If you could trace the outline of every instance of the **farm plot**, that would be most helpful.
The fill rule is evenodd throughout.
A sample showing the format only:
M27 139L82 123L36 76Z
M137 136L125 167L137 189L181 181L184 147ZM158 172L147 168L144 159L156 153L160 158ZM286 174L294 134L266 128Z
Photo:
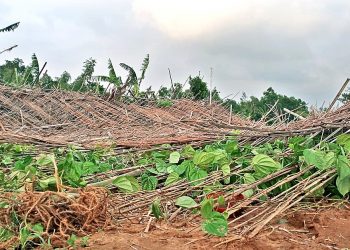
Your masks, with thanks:
M37 93L36 99L25 95L25 91L4 90L7 94L2 95L2 125L0 153L1 162L0 183L0 248L21 247L73 247L88 245L90 234L112 228L120 230L133 224L138 225L147 233L164 224L170 225L185 221L191 224L191 231L203 233L201 237L217 239L216 247L246 238L253 239L270 227L278 218L306 202L328 199L344 201L339 206L346 209L350 185L350 163L349 104L328 113L313 114L305 120L271 126L265 125L263 121L254 123L238 117L230 117L224 109L214 105L210 110L203 104L187 101L180 101L171 107L143 106L103 103L108 109L92 108L96 100L89 96L62 97L57 93ZM74 111L66 112L68 100L78 102L79 98L85 98ZM44 97L47 104L44 114L42 104ZM10 99L9 94L22 96ZM103 133L112 135L106 140ZM22 104L12 105L13 100ZM125 132L129 125L131 131Z

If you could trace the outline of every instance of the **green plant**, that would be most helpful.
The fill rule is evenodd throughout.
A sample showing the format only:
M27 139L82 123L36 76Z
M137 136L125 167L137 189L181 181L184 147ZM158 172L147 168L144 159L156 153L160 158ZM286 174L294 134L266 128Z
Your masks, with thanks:
M204 220L202 224L202 230L209 234L222 237L226 235L228 230L228 224L227 219L224 215L224 214L214 211L213 208L214 203L213 199L204 199L201 204L201 215ZM219 202L223 202L221 198Z

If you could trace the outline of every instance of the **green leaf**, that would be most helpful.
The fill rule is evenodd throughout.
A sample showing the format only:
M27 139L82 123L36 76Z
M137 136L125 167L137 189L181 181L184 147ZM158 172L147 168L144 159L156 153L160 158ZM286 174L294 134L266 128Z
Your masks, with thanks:
M217 236L222 237L226 235L228 230L228 223L226 219L222 214L217 212L213 212L211 217L206 220L202 223L202 229L209 234Z
M0 209L6 208L5 209L9 207L9 203L4 201L1 201L0 204Z
M159 159L157 159L156 164L156 170L160 173L165 173L167 172L167 168L168 166L163 160Z
M195 152L195 151L191 145L188 145L184 147L181 153L182 156L186 158L192 158L194 156Z
M38 223L36 224L31 228L33 232L34 231L36 233L40 234L44 232L44 228L41 223Z
M190 169L188 168L194 167L194 166L193 162L189 160L187 160L183 161L180 165L177 165L173 166L173 170L180 176L186 172L186 171Z
M140 190L140 187L136 179L132 176L119 176L121 177L117 177L113 182L113 185L117 186L121 191L126 192L135 192Z
M141 190L141 187L136 178L132 176L125 176L130 183L131 183L133 193L134 192L136 192Z
M212 214L213 210L213 199L204 199L201 204L201 216L206 219L210 218Z
M172 184L178 181L179 179L179 175L175 172L173 172L169 174L166 180L164 185L167 186Z
M243 180L244 184L251 184L255 182L256 181L253 175L249 173L245 173L243 177Z
M145 190L155 190L157 186L158 182L158 179L156 177L147 175L148 174L143 174L141 177L141 181L142 189Z
M163 217L163 213L161 209L160 200L158 197L157 199L155 199L151 205L151 211L154 216L158 219L161 219L159 218Z
M32 157L28 156L23 160L20 160L15 162L14 167L15 170L20 170L24 171L26 167L30 165L32 162Z
M39 158L37 160L37 164L41 166L45 166L53 163L53 159L52 155L39 155Z
M236 141L227 141L225 147L225 149L227 153L232 155L232 154L240 152L239 151L238 142Z
M193 158L193 163L198 166L202 168L207 168L208 166L209 165L214 162L215 158L215 155L209 152L196 152Z
M262 154L257 154L252 160L252 164L255 171L257 177L261 178L266 176L281 169L283 167L277 162L276 162L270 157L266 155Z
M2 162L4 165L9 165L13 163L13 158L10 156L7 155L3 157Z
M338 136L337 136L336 140L337 144L341 145L342 146L347 150L350 151L350 134L343 134Z
M230 169L231 171L230 166L229 164L225 164L221 167L222 173L223 171L223 176L226 176L230 174Z
M308 165L313 165L319 169L322 170L327 169L333 166L335 162L336 158L334 152L328 152L328 153L318 150L309 149L305 149L303 153L305 160Z
M186 196L182 196L178 198L177 199L175 203L175 205L186 208L192 208L197 206L198 204L190 197Z
M56 184L56 178L52 176L53 177L51 177L44 179L40 179L39 182L39 186L44 190L48 190L50 185L51 186L57 185Z
M9 230L5 228L1 227L0 228L0 242L4 242L9 240L13 237L13 233Z
M26 227L22 227L20 230L20 237L19 235L21 246L25 246L27 242L29 235L30 237L30 232L28 228Z
M220 207L221 206L225 206L226 202L225 203L225 199L222 195L218 197L217 201Z
M148 168L147 171L148 172L152 174L158 175L160 173L154 168Z
M224 164L228 163L228 156L226 151L222 149L217 149L213 151L210 153L214 156L213 163L219 163Z
M253 175L249 173L245 173L243 177L243 183L246 184L251 184L255 182L256 181ZM254 190L253 189L249 189L245 191L242 194L243 196L248 198L252 196L253 196L254 192Z
M338 158L337 163L338 176L336 180L336 185L338 189L339 192L344 196L348 193L350 192L350 167L349 160L344 156L340 155Z
M205 180L200 180L204 178L209 174L206 171L201 169L197 167L193 167L189 172L188 177L189 181L191 181L191 185L196 185L204 181ZM200 181L195 181L195 180L199 180Z
M75 247L76 242L78 238L77 237L75 234L72 234L67 241L67 244L72 247Z
M169 157L169 163L174 164L178 163L180 159L180 153L178 152L172 152Z

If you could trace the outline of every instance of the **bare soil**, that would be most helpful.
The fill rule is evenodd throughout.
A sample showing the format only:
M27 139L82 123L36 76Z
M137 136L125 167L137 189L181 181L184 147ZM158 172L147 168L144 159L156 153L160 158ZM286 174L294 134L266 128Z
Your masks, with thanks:
M153 223L148 233L144 232L146 224L130 224L121 226L111 231L101 232L95 234L90 237L88 249L103 249L107 250L114 249L161 249L163 250L172 249L267 249L343 249L350 248L350 208L346 206L340 209L334 208L321 211L307 210L301 210L287 214L276 219L273 223L269 225L258 235L252 239L246 238L240 238L231 234L224 238L212 237L207 236L192 224L187 221L182 219L170 224L165 222L157 223ZM221 243L225 243L218 246L216 246Z

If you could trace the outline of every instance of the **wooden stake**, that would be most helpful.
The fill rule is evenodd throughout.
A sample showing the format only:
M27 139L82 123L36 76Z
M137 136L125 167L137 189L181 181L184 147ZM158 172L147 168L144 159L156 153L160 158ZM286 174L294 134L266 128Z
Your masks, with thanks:
M209 97L209 103L211 106L212 102L212 82L213 72L213 68L210 68L210 82Z

